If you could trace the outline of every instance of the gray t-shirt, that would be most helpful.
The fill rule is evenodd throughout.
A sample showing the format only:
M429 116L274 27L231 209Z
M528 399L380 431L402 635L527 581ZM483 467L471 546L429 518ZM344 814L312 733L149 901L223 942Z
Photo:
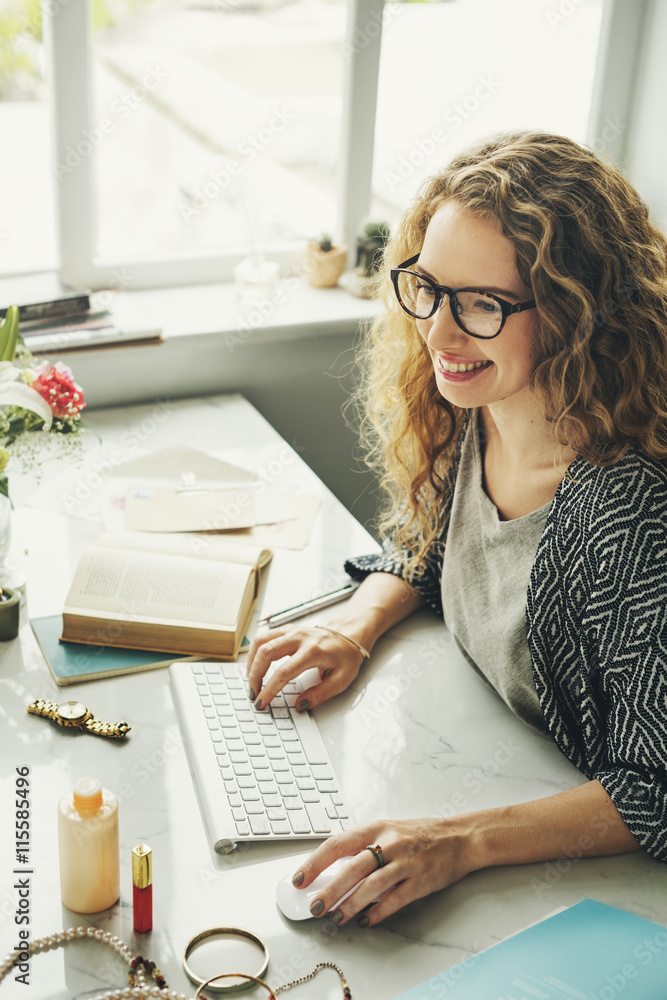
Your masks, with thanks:
M483 490L482 465L478 429L478 416L476 412L469 424L463 444L446 542L441 587L445 622L467 660L501 697L518 717L542 734L548 733L535 689L526 634L526 601L529 578L538 545L544 529L551 502L524 516L506 521L501 520L496 507Z

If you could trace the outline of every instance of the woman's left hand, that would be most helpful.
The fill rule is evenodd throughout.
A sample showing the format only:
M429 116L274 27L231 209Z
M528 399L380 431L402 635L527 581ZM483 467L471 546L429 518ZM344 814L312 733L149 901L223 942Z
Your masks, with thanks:
M312 854L295 875L296 880L303 873L303 879L297 887L305 890L323 870L340 858L354 855L344 868L312 902L310 909L314 916L327 916L338 924L343 924L370 906L359 922L364 926L373 926L409 903L456 882L478 867L472 860L472 824L466 815L449 819L432 818L394 821L380 820L331 837ZM328 912L361 878L365 881L332 913ZM363 849L369 845L380 846L385 865L380 868L373 852Z

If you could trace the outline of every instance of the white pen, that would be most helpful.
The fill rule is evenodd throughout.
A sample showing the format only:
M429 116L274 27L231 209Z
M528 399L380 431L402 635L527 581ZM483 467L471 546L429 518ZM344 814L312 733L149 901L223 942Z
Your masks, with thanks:
M354 581L333 592L319 596L264 618L258 622L258 626L267 625L272 628L281 626L306 615L313 611L322 609L343 600L352 594L359 587L359 582Z

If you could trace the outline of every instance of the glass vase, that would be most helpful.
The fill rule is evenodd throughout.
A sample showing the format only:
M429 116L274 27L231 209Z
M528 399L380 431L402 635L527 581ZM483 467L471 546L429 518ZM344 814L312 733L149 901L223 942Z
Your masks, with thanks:
M9 484L7 475L0 475L0 585L9 583L10 571L8 562L11 542L11 522L12 506L9 494Z

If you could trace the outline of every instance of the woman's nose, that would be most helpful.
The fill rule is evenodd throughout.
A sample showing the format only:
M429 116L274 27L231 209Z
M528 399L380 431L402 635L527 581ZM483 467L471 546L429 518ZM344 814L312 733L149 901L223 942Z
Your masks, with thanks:
M430 325L426 338L429 347L436 350L449 346L460 339L467 339L467 335L456 323L452 314L449 297L448 295L444 295L435 314L427 321Z

